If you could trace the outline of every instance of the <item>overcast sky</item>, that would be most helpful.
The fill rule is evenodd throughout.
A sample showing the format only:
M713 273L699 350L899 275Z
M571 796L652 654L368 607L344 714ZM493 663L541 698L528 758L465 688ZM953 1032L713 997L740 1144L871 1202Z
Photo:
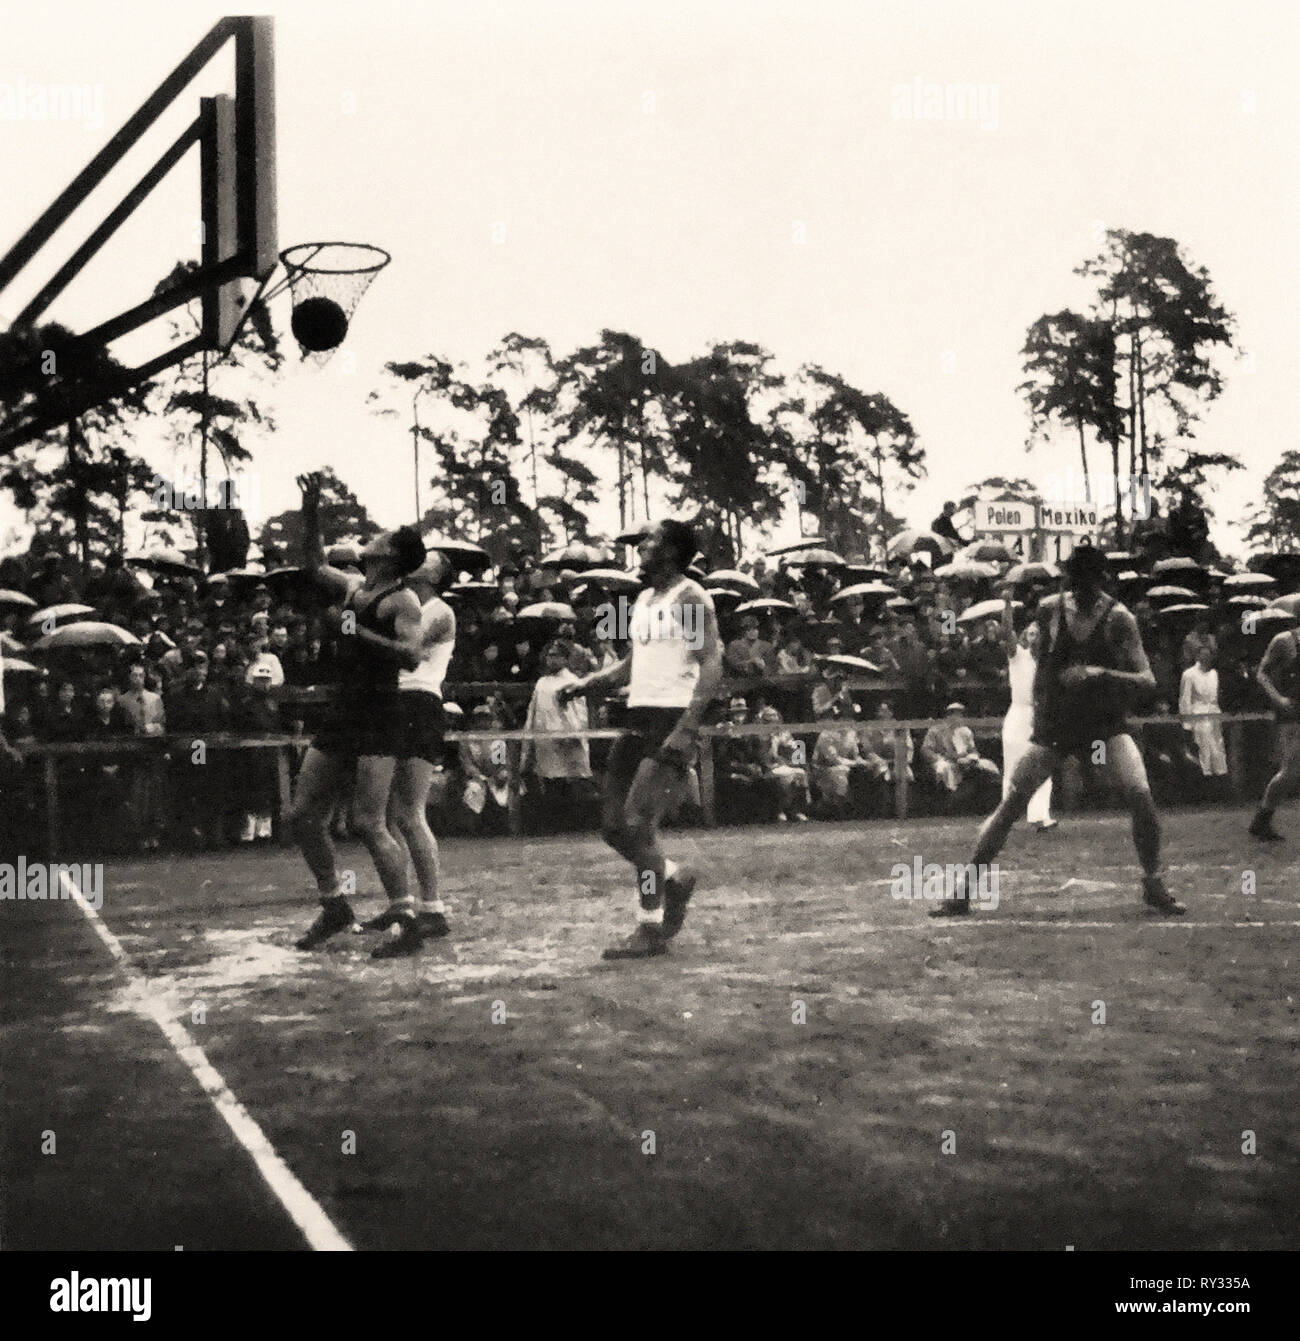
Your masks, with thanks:
M1300 195L1297 7L1288 3L1054 3L668 3L313 3L277 5L280 242L340 237L382 243L395 258L362 304L343 357L319 371L295 364L275 396L280 432L257 453L263 511L295 503L294 473L330 462L385 524L411 519L409 437L364 405L382 362L430 353L473 363L509 330L544 336L562 354L607 328L628 330L678 360L717 340L757 340L787 369L811 360L891 399L910 416L928 452L929 477L895 507L922 524L961 486L995 472L1045 477L1077 459L1073 442L1026 457L1018 350L1033 318L1085 299L1074 270L1113 225L1172 236L1209 273L1251 359L1229 367L1225 395L1205 413L1200 446L1241 453L1250 474L1225 484L1215 501L1225 521L1242 516L1280 452L1297 446ZM8 0L0 59L0 247L7 247L144 99L222 10L201 4L20 5ZM195 242L196 173L164 190L48 315L75 324L138 300ZM4 92L47 82L91 86L80 121L16 116ZM979 85L974 116L929 119L898 115L914 85ZM12 317L25 290L0 296L0 316Z

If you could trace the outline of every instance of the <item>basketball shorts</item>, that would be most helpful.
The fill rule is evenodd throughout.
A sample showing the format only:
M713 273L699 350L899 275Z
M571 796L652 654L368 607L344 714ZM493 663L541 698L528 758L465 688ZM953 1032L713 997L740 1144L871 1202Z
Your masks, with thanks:
M1098 713L1083 713L1047 712L1035 709L1031 740L1033 744L1049 748L1064 756L1090 754L1098 741L1106 741L1119 734L1132 734L1127 714L1121 711Z
M363 700L351 697L339 698L329 709L322 727L313 739L313 747L329 756L353 760L363 757L398 757L400 737L399 692L395 690L379 691Z
M405 690L398 693L398 726L397 757L401 759L418 758L433 764L441 763L444 751L444 736L446 721L443 703L439 695L431 692L418 690Z
M661 762L674 767L685 777L693 761L674 752L666 756L662 752L665 743L680 722L684 709L649 707L629 707L621 725L623 733L613 745L607 768L608 777L623 790L630 788L641 762L648 758L658 758Z

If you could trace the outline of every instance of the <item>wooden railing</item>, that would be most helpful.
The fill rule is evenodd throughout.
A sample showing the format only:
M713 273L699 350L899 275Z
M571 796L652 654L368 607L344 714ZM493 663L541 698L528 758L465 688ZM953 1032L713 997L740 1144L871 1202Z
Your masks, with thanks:
M49 859L57 860L62 840L58 772L60 760L109 756L139 760L165 758L169 749L188 754L194 740L201 739L209 751L276 752L280 815L289 814L294 766L311 741L308 736L294 734L255 736L221 732L202 737L192 733L160 737L130 737L119 740L33 744L23 747L24 757L42 761ZM910 791L908 777L909 737L937 725L942 719L887 720L855 718L796 723L722 724L700 728L699 778L705 825L716 824L713 742L720 738L779 735L816 736L827 730L882 728L892 732L894 748L894 810L897 820L908 818ZM1150 725L1189 727L1194 721L1217 720L1226 727L1225 742L1234 794L1238 794L1243 760L1242 726L1272 720L1267 713L1222 713L1200 718L1158 717L1130 718L1134 728ZM447 732L446 741L518 744L545 739L614 740L622 733L616 728L594 728L576 732L546 733L511 730ZM520 749L507 750L509 781L509 825L511 834L522 833ZM977 738L1000 735L1003 718L985 717L965 721ZM286 826L281 826L281 840L291 841Z

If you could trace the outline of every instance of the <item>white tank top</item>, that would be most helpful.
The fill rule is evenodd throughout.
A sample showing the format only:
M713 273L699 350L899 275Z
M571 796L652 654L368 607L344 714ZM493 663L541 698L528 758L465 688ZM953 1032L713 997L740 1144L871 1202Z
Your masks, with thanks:
M411 690L422 691L440 695L455 642L453 617L450 636L426 648L419 666L413 671L402 670L399 674L398 691ZM420 631L421 645L435 620L450 613L450 608L436 595L422 606Z
M628 707L661 707L684 708L689 705L699 678L700 664L693 655L704 635L704 627L684 620L681 599L690 579L684 578L665 593L657 595L653 589L644 589L638 596L632 608L630 625L631 665L628 699ZM691 609L689 620L697 619L698 607L686 607ZM703 598L711 610L711 602L706 593Z
M1012 707L1033 707L1033 688L1037 663L1033 654L1028 648L1018 645L1015 654L1009 658L1008 667Z

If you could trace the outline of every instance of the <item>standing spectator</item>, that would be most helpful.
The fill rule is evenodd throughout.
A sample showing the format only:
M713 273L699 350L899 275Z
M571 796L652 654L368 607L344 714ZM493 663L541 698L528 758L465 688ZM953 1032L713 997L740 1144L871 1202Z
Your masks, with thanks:
M240 842L269 841L273 835L273 817L279 804L277 758L268 750L258 750L247 755L239 770L238 785L243 812ZM244 696L235 709L235 724L244 734L272 736L282 731L278 705L273 695L273 675L270 666L262 665L253 670Z
M1197 619L1193 628L1185 637L1181 646L1181 666L1185 669L1195 665L1203 651L1208 651L1212 665L1217 653L1217 640L1210 630L1208 619L1202 617Z
M942 512L931 522L931 531L936 534L949 540L955 548L963 545L967 542L958 531L952 519L957 510L957 504L952 501L948 501L943 504Z
M525 723L525 731L547 733L548 738L524 742L521 759L521 774L532 775L533 810L544 827L572 828L590 801L592 777L588 744L582 737L562 733L585 731L588 727L587 700L577 697L562 705L558 702L559 689L580 679L569 666L571 650L568 644L554 640L542 650L544 673L536 682Z
M190 654L190 663L165 697L164 704L169 729L178 736L171 758L170 776L175 822L186 838L197 846L220 846L223 836L225 759L210 738L230 729L231 707L222 689L209 680L209 657L199 649Z
M126 821L131 785L129 771L121 759L108 754L91 755L84 774L80 806L73 808L70 817L96 850L118 850L125 847L131 826ZM85 725L82 738L88 741L114 741L128 738L133 734L131 724L121 706L118 696L110 686L104 686L95 694L93 710Z
M162 802L164 779L161 757L149 756L134 761L130 771L129 789L137 844L143 852L159 848L163 817ZM165 732L165 709L161 695L147 687L147 672L144 662L136 662L129 667L127 688L118 696L118 703L135 737L160 738Z
M1195 744L1202 774L1206 777L1222 777L1227 775L1228 768L1221 722L1209 719L1220 713L1218 672L1213 666L1214 652L1205 641L1198 648L1196 662L1184 671L1181 678L1179 708L1184 727L1191 735Z

